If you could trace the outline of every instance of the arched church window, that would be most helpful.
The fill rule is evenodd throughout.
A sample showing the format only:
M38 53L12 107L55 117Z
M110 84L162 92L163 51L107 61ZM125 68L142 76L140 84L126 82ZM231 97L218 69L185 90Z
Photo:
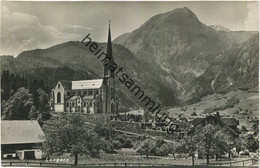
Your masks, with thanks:
M60 84L58 84L58 88L60 88Z
M61 103L61 93L59 91L57 94L57 103Z

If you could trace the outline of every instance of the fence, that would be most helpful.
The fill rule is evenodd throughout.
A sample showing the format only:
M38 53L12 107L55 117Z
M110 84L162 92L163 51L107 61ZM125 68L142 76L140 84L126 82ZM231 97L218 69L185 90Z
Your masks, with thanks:
M40 162L35 162L19 161L14 162L10 161L3 161L2 164L2 166L25 166L42 167L40 166L47 167L45 166L50 167L69 166L73 166L73 164L60 163L56 163ZM138 163L134 163L120 162L117 162L113 163L98 163L82 164L78 164L78 166L85 166L83 167L90 166L98 166L96 167L103 166L109 166L113 167L117 166L121 166L125 167L130 166L140 166L138 167L145 166L174 166L171 164L154 164Z
M254 165L258 163L258 159L256 158L252 158L254 159L250 159L238 161L227 162L217 163L210 163L207 165L212 166L210 165L214 166L212 165L217 166L229 166L227 165L232 166L245 166L249 164L252 165Z
M73 164L63 163L55 163L41 162L37 162L17 161L11 162L13 161L2 161L2 166L29 166L38 167L45 166L50 167L69 166L73 166ZM124 167L137 166L139 167L144 166L167 166L176 166L178 165L168 164L156 164L140 163L136 163L118 162L110 163L112 162L108 163L96 163L82 164L78 164L78 166L85 166L83 167L90 166L109 166L113 167L120 166ZM207 165L209 166L247 166L249 162L249 164L254 165L258 163L258 158L252 158L254 159L249 159L245 160L221 163L211 163ZM241 165L236 165L239 164Z
M32 166L37 167L46 166L50 167L48 166L73 166L73 164L60 163L56 163L40 162L35 162L19 161L20 162L14 161L15 162L9 161L2 161L2 166Z
M119 162L115 163L104 163L88 164L79 164L79 166L114 166L112 167L121 166L125 167L136 166L134 167L138 166L140 167L143 166L174 166L176 165L168 164L154 164L138 163L130 163L124 162L118 163Z

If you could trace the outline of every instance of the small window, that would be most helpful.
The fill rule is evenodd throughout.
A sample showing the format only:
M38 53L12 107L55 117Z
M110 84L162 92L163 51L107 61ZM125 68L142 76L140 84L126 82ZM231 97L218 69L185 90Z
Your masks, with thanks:
M61 94L62 93L58 92L57 97L57 103L61 103Z
M86 102L84 102L84 106L86 106Z
M69 107L69 102L67 102L67 107Z
M58 88L60 88L60 84L58 84Z
M92 106L92 102L90 102L90 106Z

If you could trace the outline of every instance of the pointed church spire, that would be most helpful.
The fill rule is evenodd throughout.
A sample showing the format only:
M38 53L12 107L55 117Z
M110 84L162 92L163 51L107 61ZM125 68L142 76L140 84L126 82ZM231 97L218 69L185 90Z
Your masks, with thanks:
M111 22L109 19L109 25L108 36L107 47L107 51L106 53L108 58L110 58L110 63L114 63L114 61L112 51L112 46L111 37L110 26L110 22ZM114 76L114 73L112 73L109 75L109 71L107 67L105 67L104 70L105 70L104 75L107 76L107 75L112 76Z
M110 22L111 22L109 19L109 27L108 34L107 49L107 54L109 58L113 59L112 50L111 34L110 29Z

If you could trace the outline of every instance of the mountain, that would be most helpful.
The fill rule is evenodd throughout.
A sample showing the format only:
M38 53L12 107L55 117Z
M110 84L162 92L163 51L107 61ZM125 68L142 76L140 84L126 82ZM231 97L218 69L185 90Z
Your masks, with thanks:
M219 25L212 25L208 26L210 27L217 31L222 31L229 32L232 31L227 28L223 26Z
M124 34L116 38L113 42L113 52L115 60L119 67L123 67L124 70L134 81L143 90L155 101L159 102L164 106L175 106L187 102L197 101L203 96L214 93L226 92L241 87L246 87L251 88L258 84L258 43L258 37L257 32L235 31L217 31L211 27L203 24L191 10L187 8L178 8L166 13L160 14L152 17L137 29L132 32ZM100 62L89 50L83 43L73 41L64 43L45 49L37 49L20 53L17 58L7 56L1 57L1 67L16 73L29 74L45 80L52 84L62 79L71 80L102 78L103 72L103 68ZM140 103L126 87L117 80L117 93L123 107L134 108ZM99 47L103 47L105 52L106 43L97 43Z
M185 7L186 8L179 8L172 11L154 16L151 18L137 29L130 33L124 34L115 39L113 43L121 44L131 51L137 59L142 60L150 64L156 70L158 78L156 79L163 81L167 80L170 84L172 89L176 90L177 96L184 101L188 100L192 98L192 94L195 88L193 81L205 73L212 65L216 57L229 47L235 43L242 43L257 32L233 32L217 31L211 27L203 24L191 10ZM162 75L159 73L164 73L168 75ZM242 38L239 37L243 34Z
M241 44L232 45L216 57L209 68L205 72L205 73L193 81L195 88L193 95L193 97L197 97L198 95L203 96L208 95L208 93L226 93L235 89L242 88L250 89L258 86L259 58L259 34L256 34L247 41Z
M181 95L187 92L192 80L204 73L216 53L220 53L229 43L224 39L220 33L200 22L199 20L193 12L187 8L180 8L169 12L152 17L139 28L130 33L120 36L114 40L115 43L120 44L132 51L137 58L157 67L158 67L157 72L166 72L167 76L160 76L160 80L167 80L172 86L172 88L178 91L178 95Z
M69 42L61 44L45 49L38 49L29 51L25 51L19 54L16 58L3 56L1 57L1 64L2 70L6 69L14 73L29 75L48 81L49 84L54 85L59 80L73 80L94 79L103 77L103 67L99 59L85 47L85 44L80 42ZM116 63L123 68L124 71L133 79L135 83L139 85L141 89L145 91L154 101L158 101L165 106L170 106L177 105L178 101L175 97L174 92L165 84L160 81L157 81L153 74L150 70L150 66L146 63L136 59L131 52L121 45L113 44L113 53ZM138 103L140 103L126 87L117 80L117 94L121 102L122 108L127 107L136 108ZM104 47L104 52L106 47L106 43L97 43L99 47Z

